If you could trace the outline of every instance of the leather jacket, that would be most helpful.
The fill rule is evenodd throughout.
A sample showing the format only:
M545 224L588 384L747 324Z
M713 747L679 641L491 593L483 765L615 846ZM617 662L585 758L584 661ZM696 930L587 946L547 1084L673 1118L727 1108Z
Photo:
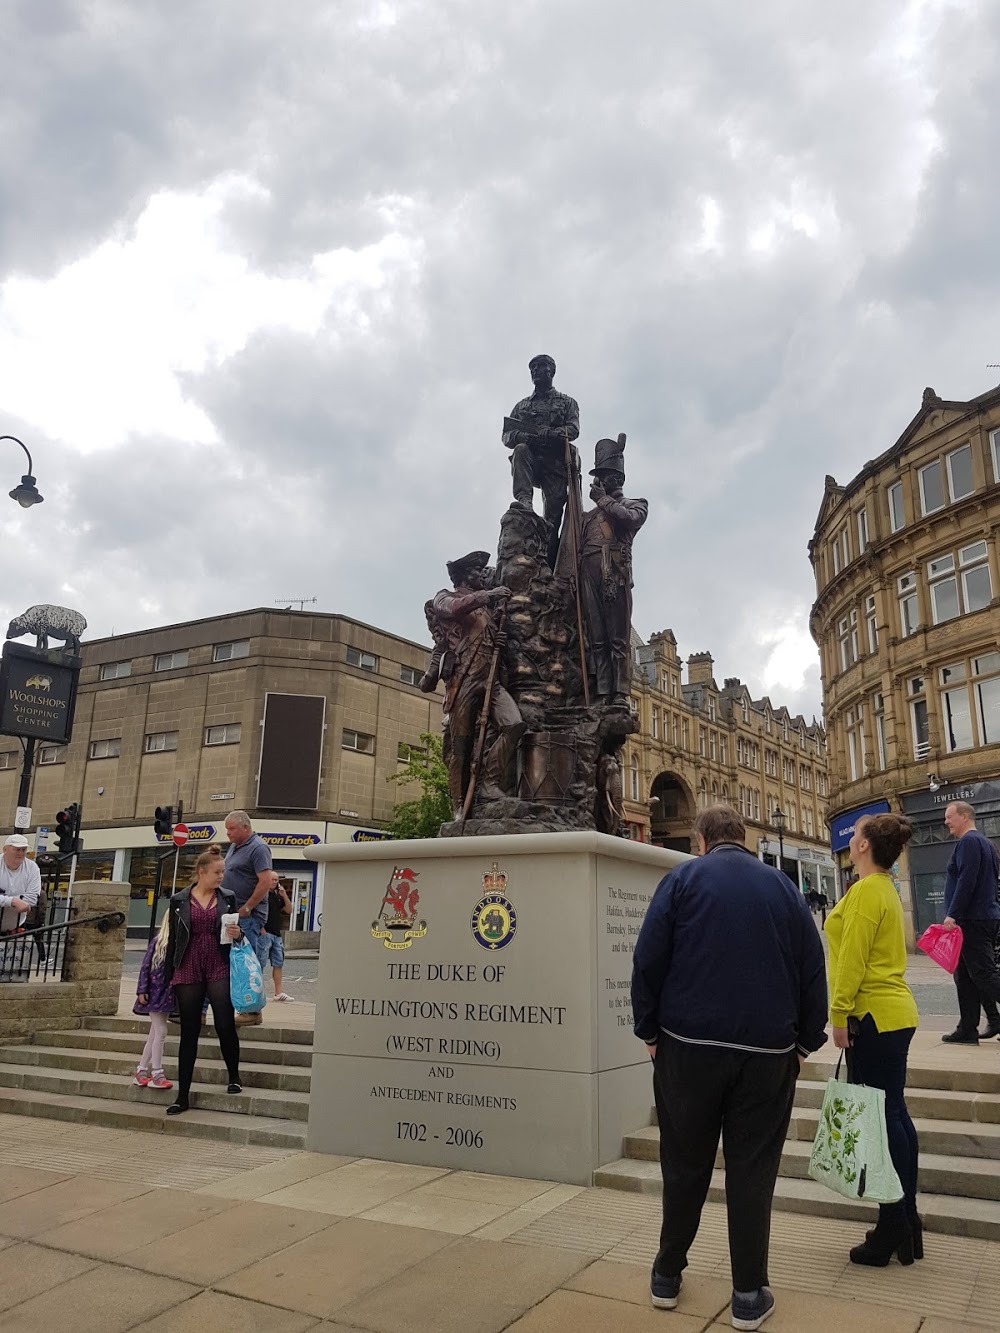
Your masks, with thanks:
M169 983L176 968L181 965L191 938L191 886L174 894L168 902L169 922L168 943L164 963L165 980ZM221 916L225 913L237 913L238 909L234 893L220 886L216 892L217 939L221 938L222 926ZM219 943L220 952L228 962L231 945Z

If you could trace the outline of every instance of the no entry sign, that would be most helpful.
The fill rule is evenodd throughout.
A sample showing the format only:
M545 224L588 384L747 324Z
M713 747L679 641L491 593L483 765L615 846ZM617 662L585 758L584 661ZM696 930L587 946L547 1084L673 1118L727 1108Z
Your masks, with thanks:
M182 823L179 823L174 826L172 837L173 843L180 848L188 842L190 836L188 826Z

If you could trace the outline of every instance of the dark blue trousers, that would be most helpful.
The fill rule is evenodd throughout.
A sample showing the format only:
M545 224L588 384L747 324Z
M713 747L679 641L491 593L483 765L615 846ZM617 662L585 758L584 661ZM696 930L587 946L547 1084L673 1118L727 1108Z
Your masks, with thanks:
M905 1091L908 1051L915 1029L909 1028L881 1033L870 1014L861 1019L847 1055L849 1081L884 1090L887 1133L890 1155L904 1191L904 1198L900 1203L880 1206L880 1215L904 1212L911 1216L916 1210L918 1167L918 1137L905 1102Z

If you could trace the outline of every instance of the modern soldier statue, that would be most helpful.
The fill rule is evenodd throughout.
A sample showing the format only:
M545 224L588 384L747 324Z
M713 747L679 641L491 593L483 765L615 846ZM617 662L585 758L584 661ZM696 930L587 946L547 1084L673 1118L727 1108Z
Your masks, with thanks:
M580 587L587 644L587 663L595 700L617 706L627 706L630 687L630 644L633 583L631 553L633 538L649 516L646 499L626 499L623 495L625 434L620 434L616 441L605 439L597 441L590 497L597 507L583 514L580 551Z
M504 421L502 442L510 450L514 501L528 510L533 510L533 489L542 489L543 515L550 526L549 563L554 564L560 525L566 502L568 482L567 455L577 456L571 445L579 436L579 408L575 399L554 389L555 361L550 355L542 354L531 358L529 369L534 386L533 394L518 402Z

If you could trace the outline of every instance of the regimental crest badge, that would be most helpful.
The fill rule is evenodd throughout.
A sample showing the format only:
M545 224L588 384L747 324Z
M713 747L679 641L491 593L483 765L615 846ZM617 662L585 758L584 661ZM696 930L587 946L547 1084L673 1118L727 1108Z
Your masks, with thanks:
M398 950L410 947L413 940L423 938L427 932L427 921L417 919L417 908L421 897L415 883L419 873L409 868L394 867L382 900L380 915L371 925L371 937L381 940L385 949Z
M493 951L506 947L514 938L517 928L517 914L514 906L505 894L507 883L507 874L499 869L498 863L494 862L483 878L484 897L473 908L471 922L473 936L481 947Z

